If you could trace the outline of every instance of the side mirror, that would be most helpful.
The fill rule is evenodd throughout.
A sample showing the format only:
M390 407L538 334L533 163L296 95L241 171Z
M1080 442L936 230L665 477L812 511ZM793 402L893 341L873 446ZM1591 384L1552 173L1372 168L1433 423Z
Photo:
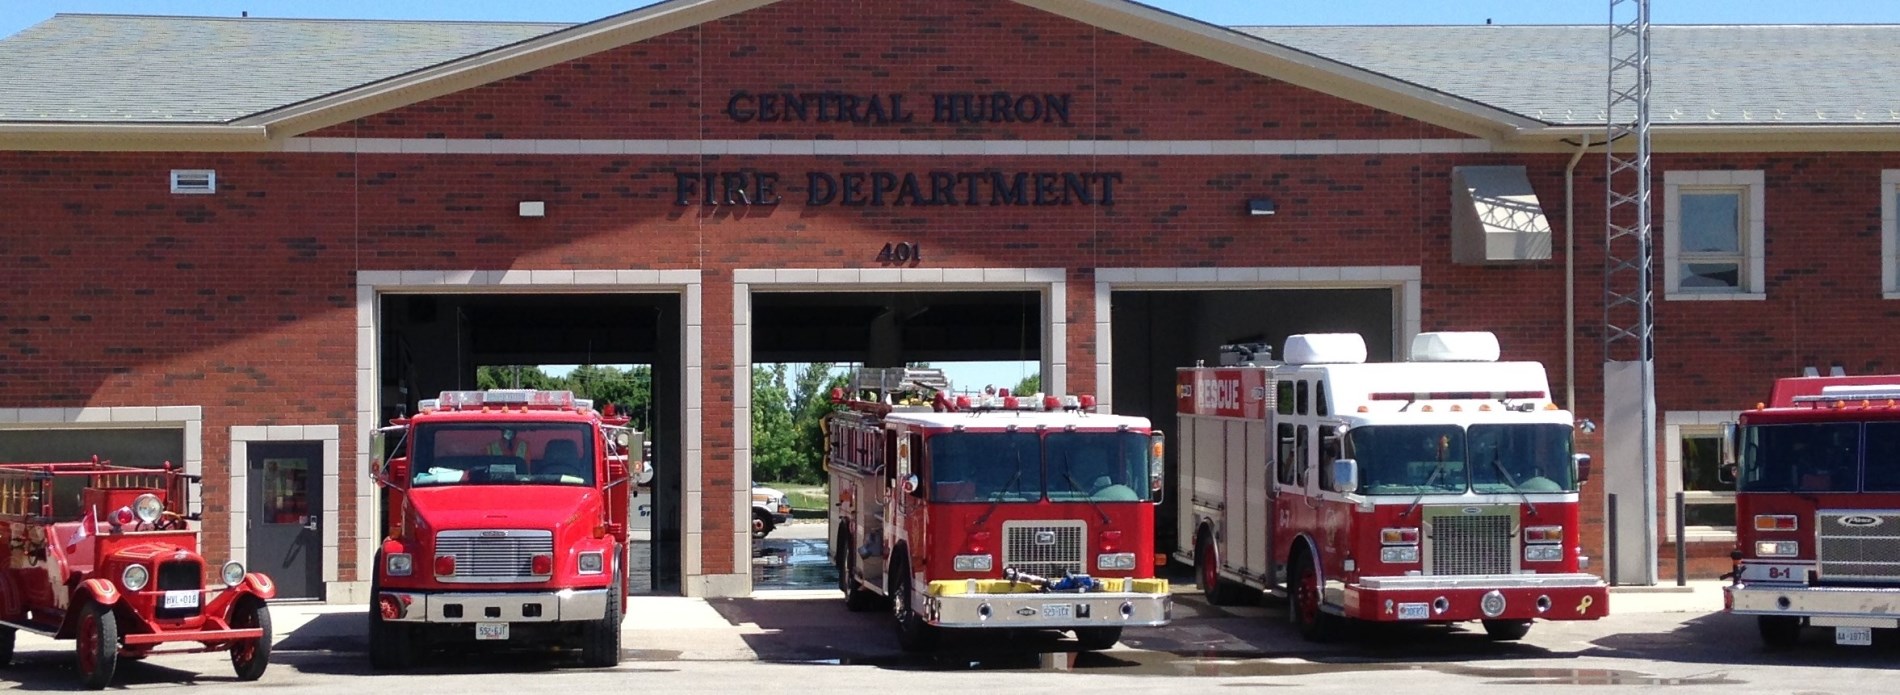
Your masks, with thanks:
M1739 431L1736 423L1730 422L1722 424L1722 434L1719 445L1719 454L1720 464L1725 467L1733 467L1737 464L1736 455Z
M1350 493L1356 492L1359 487L1357 460L1349 458L1341 458L1332 461L1330 473L1335 491Z
M1592 457L1586 453L1577 453L1573 455L1573 478L1579 487L1591 477L1593 465L1592 464Z
M1160 431L1152 431L1150 435L1148 464L1151 501L1158 503L1163 500L1165 488L1165 434Z
M1717 467L1717 479L1719 483L1726 485L1732 485L1737 482L1738 474L1738 465L1734 463L1725 463Z
M921 482L919 476L915 474L911 474L903 479L902 487L904 492L914 497L922 498L922 491Z

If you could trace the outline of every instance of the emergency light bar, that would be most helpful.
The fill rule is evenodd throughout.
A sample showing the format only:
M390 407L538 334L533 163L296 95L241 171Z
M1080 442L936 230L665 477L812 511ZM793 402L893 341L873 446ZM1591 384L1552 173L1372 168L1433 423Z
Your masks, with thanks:
M464 409L491 406L505 407L510 406L564 409L575 408L592 409L592 399L576 399L570 391L560 390L508 389L493 389L485 391L443 391L437 399L424 399L419 402L419 409L425 411L437 409Z
M1447 391L1443 392L1383 392L1373 393L1368 396L1369 400L1380 401L1460 400L1498 400L1543 399L1547 397L1546 391L1492 391L1488 392L1468 391Z

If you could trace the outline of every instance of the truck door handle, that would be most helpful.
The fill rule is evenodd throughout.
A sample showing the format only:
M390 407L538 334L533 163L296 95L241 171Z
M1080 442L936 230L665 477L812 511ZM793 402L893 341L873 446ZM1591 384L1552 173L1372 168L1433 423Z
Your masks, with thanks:
M315 531L319 530L319 516L314 514L304 517L304 522L302 525L306 530Z

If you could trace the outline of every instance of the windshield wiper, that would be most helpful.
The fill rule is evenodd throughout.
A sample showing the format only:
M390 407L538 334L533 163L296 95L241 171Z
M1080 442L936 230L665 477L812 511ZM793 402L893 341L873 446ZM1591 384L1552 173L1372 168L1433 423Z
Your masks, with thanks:
M1015 473L1010 480L994 498L989 508L975 520L973 525L978 526L983 525L1003 501L1009 496L1013 494L1024 472L1020 448L1013 447L1017 465Z
M1435 485L1439 478L1446 469L1445 461L1441 459L1437 463L1432 473L1426 480L1423 485L1427 489L1419 494L1401 515L1401 519L1408 517L1421 505L1424 497L1431 493L1431 488Z
M1501 462L1501 446L1494 450L1494 455L1491 463L1514 492L1518 493L1527 505L1532 516L1538 516L1537 507L1528 494L1521 490L1508 470Z
M1073 477L1069 471L1065 469L1063 475L1074 491L1083 495L1082 499L1088 503L1091 507L1101 518L1105 526L1112 525L1112 521L1108 515L1103 511L1089 493L1083 489Z

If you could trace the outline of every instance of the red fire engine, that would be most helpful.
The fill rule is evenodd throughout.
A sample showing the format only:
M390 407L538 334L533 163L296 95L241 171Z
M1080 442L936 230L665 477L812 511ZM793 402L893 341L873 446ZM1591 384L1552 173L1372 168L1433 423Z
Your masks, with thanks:
M0 530L11 546L0 580L0 667L11 661L18 629L76 642L79 680L91 690L110 685L120 658L141 659L154 654L227 651L239 680L258 679L268 666L272 643L268 600L276 594L274 584L264 575L248 572L236 561L225 562L217 573L219 588L207 588L198 532L189 525L199 517L187 510L189 485L198 479L172 470L114 466L94 458L91 462L0 464Z
M848 392L834 391L833 401L849 409L827 416L826 429L831 502L830 537L848 609L861 612L888 600L896 619L900 646L913 652L933 648L944 629L1031 628L1073 631L1083 650L1108 649L1118 641L1125 626L1160 626L1170 620L1171 601L1166 580L1154 578L1153 506L1160 497L1162 439L1146 419L1093 413L1091 397L950 396L940 370L859 369Z
M1607 586L1589 573L1579 551L1578 486L1588 467L1588 456L1572 453L1573 417L1551 401L1543 366L1529 362L1499 362L1496 337L1488 333L1428 333L1417 336L1409 363L1365 363L1366 345L1358 334L1298 334L1287 339L1283 363L1254 363L1265 346L1229 346L1222 358L1232 366L1181 368L1177 383L1179 422L1179 559L1194 564L1198 582L1212 603L1227 603L1234 583L1288 594L1291 617L1308 640L1328 640L1344 620L1439 623L1479 620L1493 639L1519 640L1535 620L1596 620L1607 613Z
M1724 475L1736 481L1737 546L1732 584L1725 588L1725 608L1733 614L1757 616L1761 639L1770 647L1789 647L1798 640L1802 626L1833 627L1837 644L1870 645L1874 628L1900 628L1900 510L1900 394L1900 375L1785 378L1775 382L1770 402L1741 413L1739 427L1730 427L1724 440Z
M388 534L375 561L370 618L370 657L377 668L405 668L431 646L461 642L577 645L587 666L613 666L620 659L620 625L625 606L630 490L629 451L641 450L638 434L624 427L626 419L594 411L591 402L565 391L493 390L443 392L439 399L421 400L418 413L379 431L370 451L392 456L374 467L376 480L387 492ZM399 437L392 450L384 447L389 436Z

